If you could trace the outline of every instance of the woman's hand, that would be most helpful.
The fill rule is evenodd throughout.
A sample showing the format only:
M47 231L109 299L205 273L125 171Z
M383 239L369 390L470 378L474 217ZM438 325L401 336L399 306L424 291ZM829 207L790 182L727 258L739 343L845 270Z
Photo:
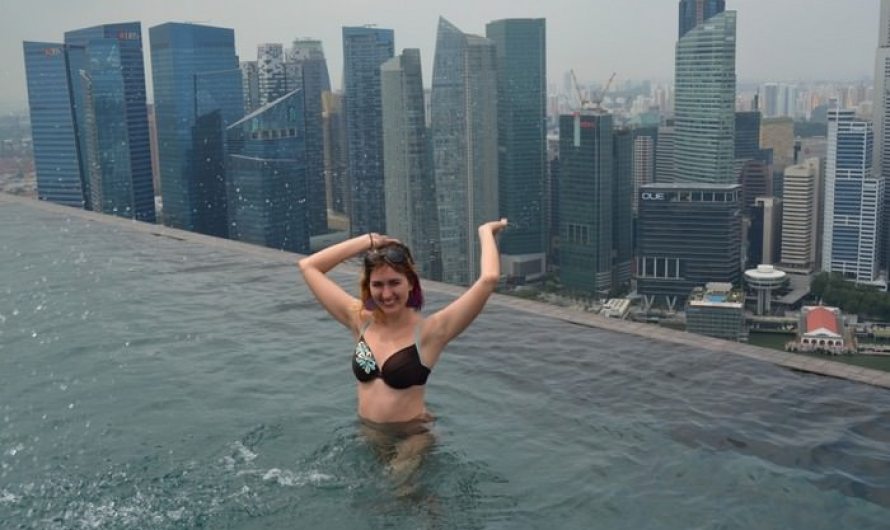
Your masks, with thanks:
M500 220L487 222L479 226L480 233L484 231L488 231L494 236L508 226L508 222L506 218L501 218Z
M370 245L370 250L376 249L385 246L389 244L396 243L401 244L400 240L393 238L389 236L371 232L373 233L369 233Z

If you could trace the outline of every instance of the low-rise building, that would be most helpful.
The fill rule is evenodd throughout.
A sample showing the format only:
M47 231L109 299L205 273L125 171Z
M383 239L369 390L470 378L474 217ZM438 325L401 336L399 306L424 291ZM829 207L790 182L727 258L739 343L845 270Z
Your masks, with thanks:
M845 326L843 314L838 307L821 306L804 306L800 313L800 322L797 340L789 345L788 349L793 351L816 352L827 353L836 355L855 352L855 346Z
M710 282L703 288L695 288L686 303L686 317L687 331L713 337L742 342L746 342L748 338L744 308L744 294L740 291L734 290L731 283Z

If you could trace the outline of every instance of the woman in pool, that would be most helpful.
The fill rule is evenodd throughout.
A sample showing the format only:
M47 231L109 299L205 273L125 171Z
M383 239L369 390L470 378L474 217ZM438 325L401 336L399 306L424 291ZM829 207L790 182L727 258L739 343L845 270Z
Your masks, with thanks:
M322 306L338 321L351 331L356 342L352 358L352 368L357 380L358 414L365 425L386 432L400 431L406 436L394 448L393 467L419 454L430 443L409 435L426 432L425 424L433 419L425 407L425 384L445 345L461 333L478 315L498 283L500 274L499 257L495 235L507 226L507 219L482 224L478 229L481 250L479 279L458 298L444 308L425 318L419 313L424 297L409 249L394 238L374 233L358 236L325 249L300 260L299 265L305 281ZM350 295L326 275L336 264L364 252L359 299Z

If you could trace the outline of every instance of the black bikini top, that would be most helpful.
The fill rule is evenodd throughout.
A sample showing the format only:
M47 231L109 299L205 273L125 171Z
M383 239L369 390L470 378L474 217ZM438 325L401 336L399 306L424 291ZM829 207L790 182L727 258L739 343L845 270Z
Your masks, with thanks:
M372 351L365 341L363 335L371 322L370 321L362 327L360 336L355 348L352 363L352 369L357 380L364 383L369 382L379 377L389 386L396 389L404 389L417 385L425 385L431 370L421 363L419 352L420 332L419 324L415 329L415 343L400 350L391 355L384 363L381 369L378 365Z

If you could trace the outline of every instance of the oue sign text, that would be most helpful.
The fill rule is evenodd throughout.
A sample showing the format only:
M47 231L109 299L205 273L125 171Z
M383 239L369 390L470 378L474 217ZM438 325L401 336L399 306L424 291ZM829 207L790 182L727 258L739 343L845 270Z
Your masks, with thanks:
M661 201L665 199L664 193L648 192L644 192L640 194L642 200L646 200Z

